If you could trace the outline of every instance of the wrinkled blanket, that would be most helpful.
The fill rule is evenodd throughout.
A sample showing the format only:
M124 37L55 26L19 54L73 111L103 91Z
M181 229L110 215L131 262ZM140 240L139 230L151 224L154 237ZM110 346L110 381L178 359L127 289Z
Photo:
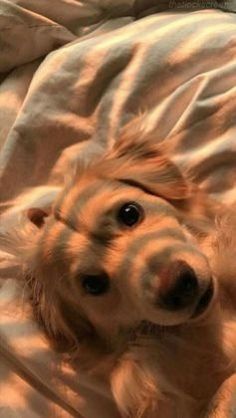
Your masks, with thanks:
M8 228L27 207L50 204L69 171L71 162L81 154L88 158L94 147L107 148L116 138L120 128L140 111L145 113L147 130L155 133L158 141L173 138L175 162L188 170L200 187L216 198L230 204L236 197L236 0L207 1L155 0L0 0L0 209L1 213L0 228ZM88 418L120 418L113 405L108 387L99 386L92 378L70 369L50 347L32 317L30 308L26 303L25 290L17 280L17 269L8 253L1 252L0 260L0 418L68 418L72 416ZM235 399L227 381L213 404L219 405L219 411L228 411L224 417L232 418L236 416ZM211 418L222 418L223 414L212 411Z

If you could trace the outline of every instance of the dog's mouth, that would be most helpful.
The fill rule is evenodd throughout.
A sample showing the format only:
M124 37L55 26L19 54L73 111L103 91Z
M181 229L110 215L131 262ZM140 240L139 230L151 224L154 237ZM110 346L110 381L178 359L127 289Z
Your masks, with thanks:
M137 335L141 336L156 336L160 334L160 330L164 328L163 327L159 325L147 320L142 320L144 321L141 321L137 328L136 328L134 333L136 337Z
M199 300L191 317L191 319L195 319L203 315L210 305L213 298L214 292L214 286L212 281L210 284Z

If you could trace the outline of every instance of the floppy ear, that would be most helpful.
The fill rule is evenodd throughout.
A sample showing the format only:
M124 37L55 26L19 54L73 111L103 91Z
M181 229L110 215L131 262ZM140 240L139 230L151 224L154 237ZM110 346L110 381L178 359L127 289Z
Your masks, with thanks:
M160 196L168 200L180 200L189 198L192 193L192 184L185 179L178 168L165 154L165 142L161 143L157 141L157 137L145 133L143 125L143 118L139 117L132 121L122 130L121 134L113 148L107 155L107 159L110 163L110 167L107 171L111 173L112 176L131 184L136 184L150 193Z
M27 210L27 216L30 221L36 226L39 228L41 228L45 223L45 218L49 216L50 211L39 208L31 208Z

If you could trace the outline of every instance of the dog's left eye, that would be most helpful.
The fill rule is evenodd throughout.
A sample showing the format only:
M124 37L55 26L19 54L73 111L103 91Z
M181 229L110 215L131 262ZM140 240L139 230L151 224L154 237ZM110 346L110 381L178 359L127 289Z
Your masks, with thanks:
M109 288L109 279L107 275L106 274L102 274L100 275L85 275L82 279L82 286L86 293L94 296L98 296L103 294L107 292Z
M129 227L132 227L138 224L143 218L143 210L141 206L135 202L129 202L125 204L120 208L120 209L117 216L119 223Z

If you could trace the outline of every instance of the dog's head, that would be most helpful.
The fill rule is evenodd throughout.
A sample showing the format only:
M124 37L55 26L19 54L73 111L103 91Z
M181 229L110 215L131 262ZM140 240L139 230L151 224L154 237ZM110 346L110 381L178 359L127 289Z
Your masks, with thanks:
M113 344L119 334L145 321L166 326L171 326L187 322L200 315L210 303L214 291L214 287L207 259L200 249L198 240L190 230L192 225L207 224L209 217L202 201L197 198L198 193L192 184L185 179L178 169L163 153L160 146L154 140L145 138L141 130L133 123L125 129L114 148L86 167L80 167L72 183L61 193L48 216L41 210L33 209L28 212L28 216L38 228L35 232L36 239L31 251L32 255L28 267L39 288L41 312L48 327L52 333L77 341L95 333Z

